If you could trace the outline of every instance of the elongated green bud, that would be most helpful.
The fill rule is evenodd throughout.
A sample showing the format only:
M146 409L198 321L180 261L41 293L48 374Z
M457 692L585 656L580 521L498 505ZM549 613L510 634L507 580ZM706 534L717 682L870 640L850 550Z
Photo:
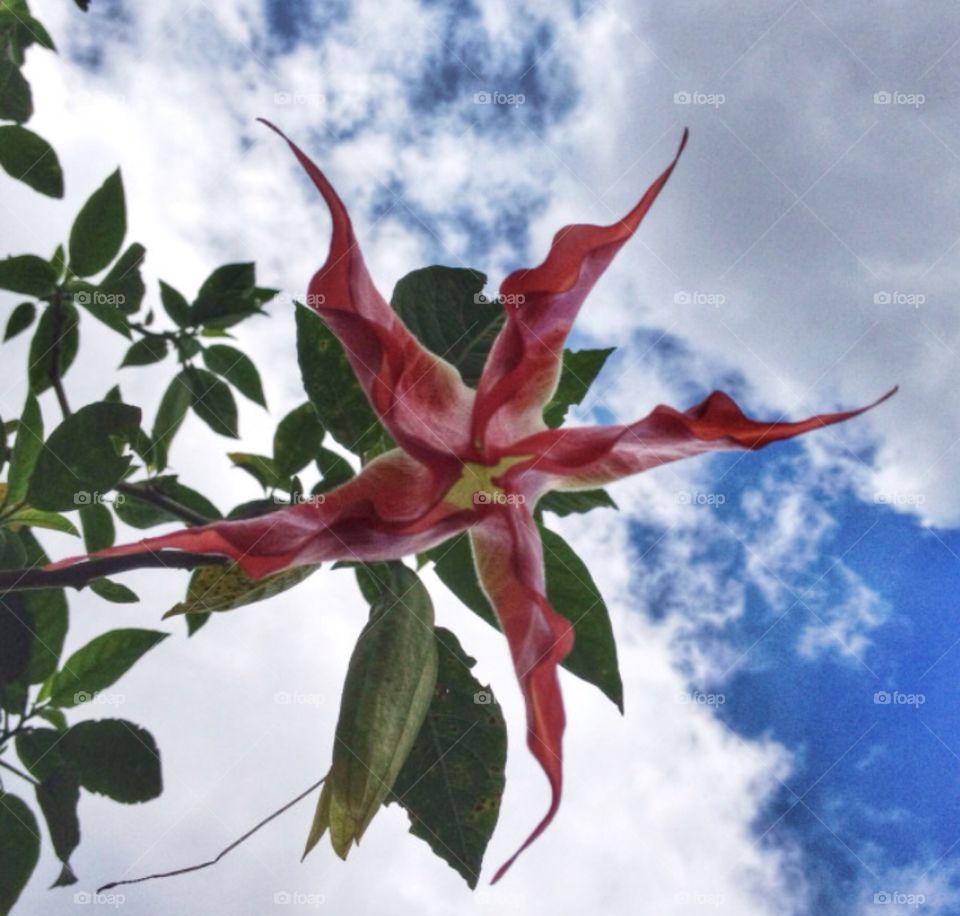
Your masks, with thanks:
M345 859L352 843L358 843L377 811L386 799L414 743L427 712L436 683L438 656L433 626L434 612L427 590L413 571L399 563L378 565L381 589L349 662L334 743L332 766L320 797L304 853L304 857L329 828L333 848L340 857Z

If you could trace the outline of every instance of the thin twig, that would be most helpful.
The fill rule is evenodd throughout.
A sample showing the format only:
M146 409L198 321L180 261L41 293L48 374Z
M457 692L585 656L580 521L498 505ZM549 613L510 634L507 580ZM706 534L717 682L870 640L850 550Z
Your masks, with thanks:
M35 589L68 587L80 590L97 578L137 569L151 568L182 569L189 570L208 565L226 565L230 562L227 556L201 554L175 550L161 550L111 557L99 557L54 570L40 568L0 570L0 592Z
M127 879L109 883L97 889L97 894L120 886L139 883L154 879L177 876L197 871L217 864L220 860L271 821L291 808L318 788L325 781L326 775L289 802L268 816L220 852L214 859L195 865L167 872L158 873L134 879Z
M23 779L31 783L35 786L39 786L40 782L24 772L0 759L0 766L8 770Z

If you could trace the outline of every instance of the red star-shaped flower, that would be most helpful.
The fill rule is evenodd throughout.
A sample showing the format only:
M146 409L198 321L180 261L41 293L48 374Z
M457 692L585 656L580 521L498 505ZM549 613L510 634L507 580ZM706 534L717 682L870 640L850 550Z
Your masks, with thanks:
M495 881L551 821L561 798L564 713L556 669L574 644L570 622L553 611L546 600L542 546L532 512L540 496L551 490L593 488L674 460L719 450L754 449L853 417L870 407L791 422L759 422L746 417L731 398L719 391L684 412L663 405L631 425L548 429L542 414L557 385L565 341L584 298L644 217L669 178L688 138L685 131L675 158L629 213L610 226L570 225L557 232L546 259L538 267L513 271L499 289L506 306L506 322L491 350L476 390L465 385L456 369L418 343L377 290L367 270L346 209L325 176L295 144L286 140L331 210L333 229L328 259L311 280L307 300L340 341L370 404L399 447L370 461L355 478L326 494L323 502L308 502L253 519L212 523L101 551L95 556L115 556L165 548L229 556L253 579L296 566L336 560L371 561L394 559L425 550L467 529L479 578L499 618L526 703L529 748L546 773L553 793L549 810L521 848L497 873Z

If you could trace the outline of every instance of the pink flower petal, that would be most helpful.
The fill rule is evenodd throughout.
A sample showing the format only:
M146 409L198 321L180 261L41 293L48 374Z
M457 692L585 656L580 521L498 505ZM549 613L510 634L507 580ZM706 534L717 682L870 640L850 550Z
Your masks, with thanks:
M543 430L542 410L554 392L561 368L564 344L583 301L623 245L630 239L668 180L689 136L685 130L673 161L622 220L607 226L580 224L566 226L556 233L547 257L537 268L517 270L504 279L500 291L506 314L506 324L494 344L479 383L473 418L473 438L494 449Z
M475 520L472 513L444 504L441 499L460 473L456 461L428 467L397 449L370 462L357 477L318 497L305 497L308 501L255 518L212 523L208 525L182 529L129 544L108 548L85 557L74 557L46 567L53 570L92 557L120 556L167 549L226 556L237 562L249 578L258 579L291 567L338 560L369 561L393 559L427 549L466 528Z
M436 453L466 455L471 451L469 434L474 392L464 384L456 368L423 348L376 289L366 267L345 206L325 176L309 158L273 124L262 122L284 138L324 199L332 216L332 233L328 258L309 284L307 304L318 313L341 342L356 375L373 408L397 443L411 454L424 458Z
M572 428L545 431L513 445L511 452L538 456L530 462L519 464L504 475L511 485L529 494L552 489L574 489L596 487L663 464L712 451L743 449L753 450L852 418L880 404L896 392L894 388L872 404L850 411L818 415L797 422L757 421L746 417L735 402L723 392L715 391L700 403L682 413L668 406L659 405L645 418L632 425Z
M517 858L549 825L560 803L562 783L562 741L565 719L556 668L573 646L573 632L569 622L550 608L545 597L545 576L541 541L533 517L521 506L510 506L486 513L482 521L469 531L479 579L496 612L509 645L515 669L525 699L528 728L528 747L544 770L550 783L552 799L546 815L516 853L499 869L493 880L497 881Z

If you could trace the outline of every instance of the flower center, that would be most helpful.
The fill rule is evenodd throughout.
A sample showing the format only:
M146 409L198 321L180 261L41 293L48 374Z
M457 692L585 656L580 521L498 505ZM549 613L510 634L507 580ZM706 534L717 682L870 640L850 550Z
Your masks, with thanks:
M486 465L474 463L464 463L461 477L450 489L444 497L443 501L461 509L471 509L481 505L504 504L511 502L523 502L523 496L505 493L503 489L493 483L493 479L504 473L511 467L532 457L528 456L507 456L495 465Z

